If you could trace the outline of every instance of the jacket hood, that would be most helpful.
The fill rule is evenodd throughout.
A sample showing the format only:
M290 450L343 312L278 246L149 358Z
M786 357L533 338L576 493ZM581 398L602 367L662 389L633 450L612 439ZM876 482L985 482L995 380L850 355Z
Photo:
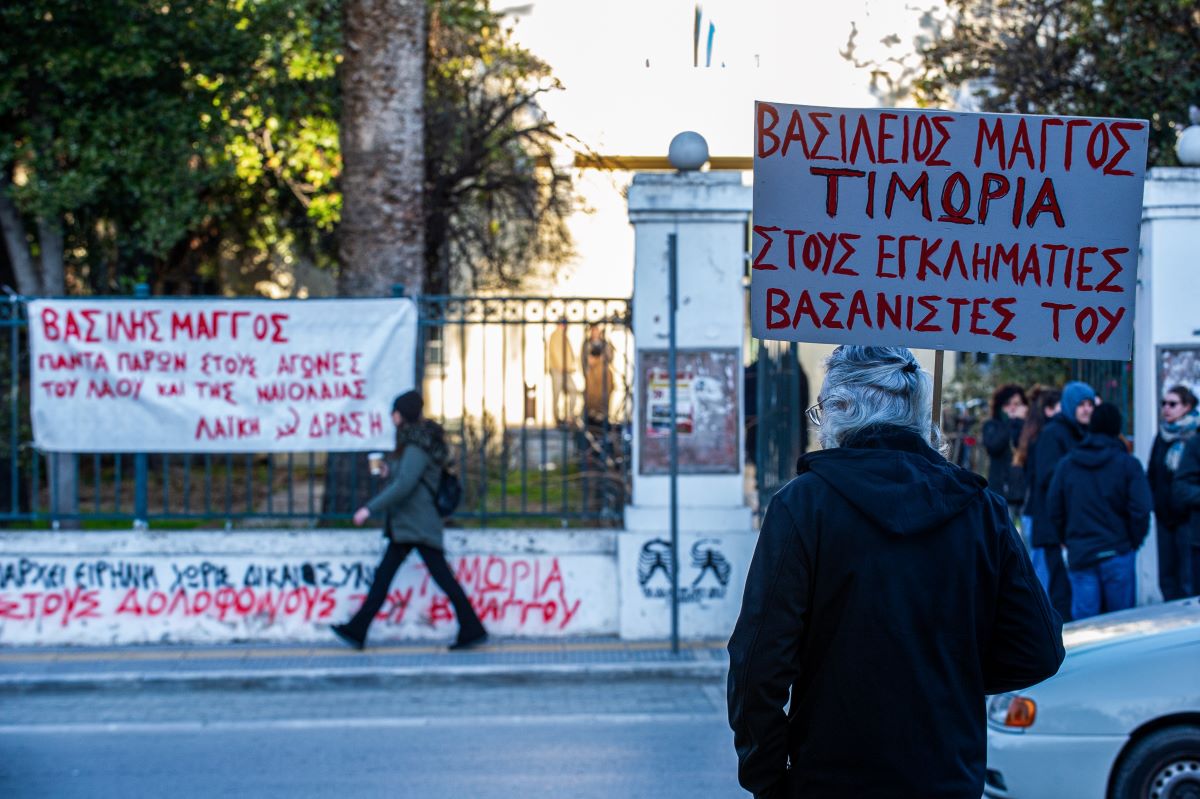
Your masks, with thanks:
M1092 433L1088 435L1080 444L1069 452L1067 456L1072 462L1084 468L1091 469L1098 469L1128 451L1119 439L1112 436Z
M942 527L980 497L987 482L980 476L950 464L915 433L897 427L873 427L855 434L840 447L806 454L798 462L798 473L811 472L879 527L895 535L917 535Z

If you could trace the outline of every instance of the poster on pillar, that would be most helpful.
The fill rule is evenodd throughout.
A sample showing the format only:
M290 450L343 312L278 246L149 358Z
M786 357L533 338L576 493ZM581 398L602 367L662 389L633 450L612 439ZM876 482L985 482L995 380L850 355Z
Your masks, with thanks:
M1200 346L1193 344L1181 344L1177 345L1160 345L1156 348L1158 357L1157 384L1157 398L1164 399L1167 391L1176 386L1184 386L1195 394L1200 394Z
M1142 120L966 113L901 109L846 109L757 102L755 112L755 137L751 309L753 334L759 338L824 343L904 345L921 348L1115 360L1131 358L1134 302L1148 128Z
M389 413L393 397L414 387L418 308L410 298L381 299L268 301L262 300L52 299L29 303L32 415L35 446L47 452L254 452L391 450L395 440Z
M740 471L739 454L739 381L741 373L737 349L678 350L676 361L676 409L674 420L678 445L680 474L736 474ZM670 475L670 436L672 424L667 350L639 350L640 391L639 396L639 473L643 475Z

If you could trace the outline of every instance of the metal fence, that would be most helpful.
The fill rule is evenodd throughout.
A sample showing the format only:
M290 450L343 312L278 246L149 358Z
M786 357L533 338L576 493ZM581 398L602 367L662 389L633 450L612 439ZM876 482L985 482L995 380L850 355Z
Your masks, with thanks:
M420 298L419 380L426 398L426 413L444 425L466 496L454 520L465 526L619 524L629 488L632 337L627 299L432 296ZM8 526L147 524L161 527L346 525L353 511L382 486L370 473L365 453L147 454L50 454L33 447L29 412L30 372L25 299L15 297L0 306L0 380L6 404L0 418L0 521Z
M747 450L755 465L755 484L760 512L765 510L772 496L796 474L797 459L805 451L807 432L804 412L809 402L808 382L799 362L799 344L795 342L751 340L751 362L747 369L746 409L749 417L747 425Z

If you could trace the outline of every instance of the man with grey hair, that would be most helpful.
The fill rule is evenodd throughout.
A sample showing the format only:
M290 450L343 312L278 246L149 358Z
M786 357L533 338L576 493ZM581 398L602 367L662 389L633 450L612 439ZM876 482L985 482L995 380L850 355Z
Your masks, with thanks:
M771 499L748 575L741 614L730 641L729 708L742 786L758 797L920 797L926 799L981 796L986 762L985 695L1022 689L1054 675L1062 661L1061 622L1036 579L1023 543L1011 525L1005 502L979 476L948 463L937 450L941 435L931 420L931 380L906 347L840 346L830 357L819 403L808 411L825 449L801 457L797 476Z

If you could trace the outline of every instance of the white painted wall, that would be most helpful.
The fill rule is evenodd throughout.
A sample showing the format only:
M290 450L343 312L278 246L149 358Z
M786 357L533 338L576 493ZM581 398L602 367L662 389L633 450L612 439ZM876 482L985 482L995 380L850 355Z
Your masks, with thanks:
M329 624L347 620L359 607L385 545L377 532L344 530L215 532L124 531L9 532L0 537L0 646L122 645L163 643L330 642ZM654 553L661 552L666 534L603 530L534 530L526 531L447 531L447 557L488 629L496 637L618 636L633 639L664 638L670 633L669 558L654 569ZM756 536L748 524L733 533L684 533L680 550L681 634L684 638L726 638L736 619ZM388 599L371 629L370 641L452 640L457 628L450 605L415 554L409 557L390 587Z
M101 645L251 641L329 641L328 624L347 620L361 604L384 546L378 532L338 531L197 532L51 532L5 533L0 539L0 645ZM447 557L488 629L497 636L548 637L617 634L618 617L616 532L608 530L447 532ZM457 629L449 604L414 553L392 583L389 598L371 629L371 641L452 639Z

